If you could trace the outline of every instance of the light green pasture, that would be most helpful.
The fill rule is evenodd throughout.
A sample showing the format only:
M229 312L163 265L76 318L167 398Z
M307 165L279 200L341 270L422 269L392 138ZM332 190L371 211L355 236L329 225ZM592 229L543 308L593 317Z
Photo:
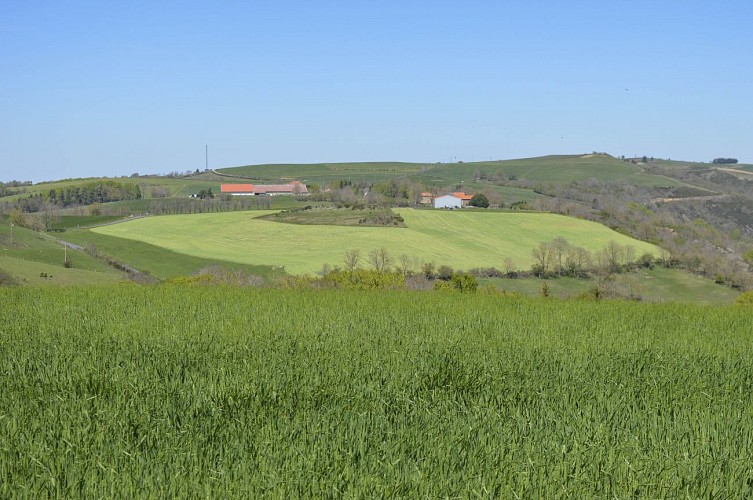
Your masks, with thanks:
M637 255L647 252L658 254L658 247L622 235L596 223L553 214L484 212L471 210L455 211L401 209L407 228L381 227L310 226L279 223L255 218L260 215L274 213L266 211L182 215L153 217L92 229L98 233L144 242L194 256L251 264L284 265L287 272L295 274L314 273L325 264L342 265L344 253L350 249L360 249L365 260L369 250L383 247L388 249L395 259L404 254L421 262L433 262L438 265L449 265L456 269L492 266L502 268L506 257L510 257L518 268L527 269L532 265L531 249L540 243L561 237L590 251L596 251L612 240L622 245L633 245Z

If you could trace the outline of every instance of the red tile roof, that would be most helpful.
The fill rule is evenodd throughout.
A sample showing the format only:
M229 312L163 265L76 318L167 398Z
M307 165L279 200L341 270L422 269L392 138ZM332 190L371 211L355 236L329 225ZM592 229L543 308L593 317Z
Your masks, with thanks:
M221 193L255 193L255 188L253 184L221 184Z
M308 193L306 185L299 181L293 181L287 184L254 185L252 184L221 184L221 193L235 193L262 194L274 193L293 194L303 194Z

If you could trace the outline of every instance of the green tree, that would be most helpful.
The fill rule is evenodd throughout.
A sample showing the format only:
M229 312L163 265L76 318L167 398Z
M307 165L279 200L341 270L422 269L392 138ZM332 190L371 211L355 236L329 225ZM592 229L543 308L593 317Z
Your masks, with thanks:
M471 206L482 208L488 208L490 203L486 195L482 193L478 193L473 196L469 203L470 207Z
M457 272L452 275L451 282L455 289L461 292L466 293L475 292L478 287L478 281L476 277L470 274Z

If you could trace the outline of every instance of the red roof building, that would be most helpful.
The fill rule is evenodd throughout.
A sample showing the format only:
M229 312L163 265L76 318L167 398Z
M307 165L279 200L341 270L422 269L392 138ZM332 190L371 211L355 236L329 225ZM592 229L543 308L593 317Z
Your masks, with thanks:
M221 193L234 194L238 194L251 195L255 194L255 186L252 184L221 184Z
M473 197L473 195L469 195L463 192L456 192L452 193L452 195L458 198L462 201L462 206L464 207L468 205Z
M221 193L237 195L268 195L272 196L277 195L303 195L308 194L307 186L298 180L285 184L256 185L250 184L221 184Z

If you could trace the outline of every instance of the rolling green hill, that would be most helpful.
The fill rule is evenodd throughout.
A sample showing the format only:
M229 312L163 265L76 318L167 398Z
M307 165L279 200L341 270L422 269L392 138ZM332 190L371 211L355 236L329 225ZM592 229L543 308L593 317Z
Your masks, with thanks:
M225 261L211 254L204 256L196 256L177 252L155 245L130 239L120 238L88 230L65 232L65 239L83 246L92 246L101 254L112 257L121 262L159 279L166 279L194 274L203 269L216 265L220 265L229 271L241 271L245 273L266 277L276 274L275 270L270 266L245 264Z
M295 179L311 184L325 185L336 180L371 183L396 178L409 178L415 182L437 187L463 183L468 190L490 188L490 184L478 183L477 174L481 172L537 182L569 182L575 180L595 179L606 182L620 182L649 187L678 187L686 184L668 177L644 172L643 167L606 155L559 155L509 160L459 163L360 162L304 164L262 164L225 168L186 177L172 178L155 176L73 179L46 182L24 187L24 192L3 198L3 201L10 201L33 194L46 193L52 190L100 180L113 180L121 183L139 185L143 198L186 197L210 188L218 194L222 183L250 181L255 182L276 182ZM530 190L506 186L492 186L503 198L513 201L530 201L538 196ZM686 169L696 165L665 161L664 164ZM744 164L735 168L744 169Z
M483 171L494 173L500 171L507 175L534 181L566 182L592 178L609 182L622 181L642 186L673 187L683 185L679 181L663 176L644 173L640 166L605 155L556 155L532 158L483 162L433 163L409 163L389 162L251 165L217 170L219 173L242 176L252 179L266 180L295 178L308 182L326 182L338 179L372 182L392 178L406 176L416 181L434 185L461 182L474 182L476 172Z
M683 185L679 181L663 176L644 173L639 166L605 155L559 155L533 158L485 162L445 164L413 176L412 178L436 184L462 181L473 182L477 172L496 173L500 172L504 175L532 181L561 182L569 182L575 180L595 179L606 182L624 182L641 186L658 187L669 187Z
M387 162L355 162L349 163L293 164L272 164L250 165L216 170L222 174L241 176L249 179L265 181L292 179L297 179L307 183L326 183L333 180L345 180L370 182L411 175L433 167L435 164L421 163Z
M255 218L267 211L154 217L92 229L96 233L140 241L190 255L249 264L284 266L286 271L295 274L317 272L324 264L341 265L344 252L349 249L360 249L364 254L373 249L386 247L396 258L402 254L439 265L446 264L458 269L495 266L501 268L506 257L512 258L519 269L529 269L532 262L531 249L539 243L560 236L591 251L599 250L611 240L635 247L637 256L645 252L659 253L657 247L622 235L596 223L552 214L483 212L469 210L452 212L428 210L402 209L400 213L406 222L407 228L316 226L285 224Z

